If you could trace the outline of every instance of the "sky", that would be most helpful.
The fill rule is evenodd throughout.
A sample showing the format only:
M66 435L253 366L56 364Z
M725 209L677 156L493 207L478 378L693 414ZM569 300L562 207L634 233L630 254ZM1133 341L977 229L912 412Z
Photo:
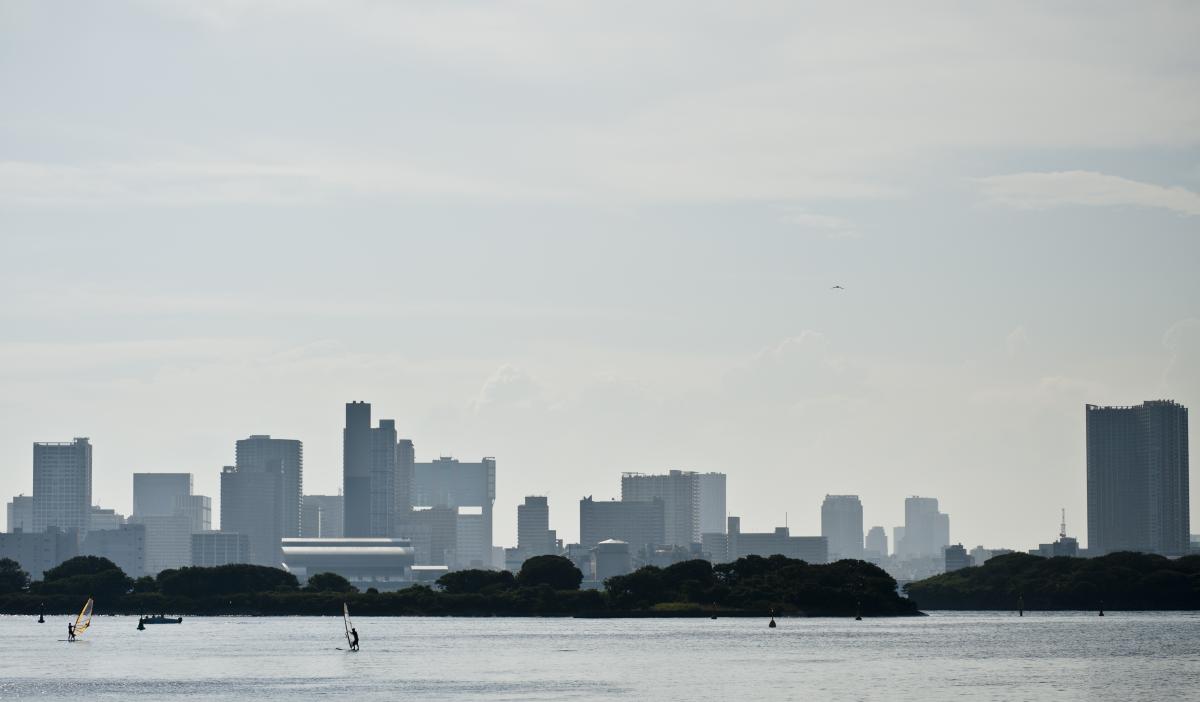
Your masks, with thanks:
M578 537L578 499L619 497L619 473L685 469L728 473L728 507L749 532L788 524L796 534L817 534L825 494L860 494L867 525L900 526L906 495L939 497L955 543L1026 549L1054 539L1065 507L1068 532L1086 542L1084 404L1126 405L1166 397L1200 409L1200 4L1190 2L806 3L322 2L311 0L61 2L0 0L0 496L31 492L32 442L92 438L95 503L129 512L132 472L190 472L218 515L219 469L233 462L235 440L257 433L304 441L304 492L332 493L339 489L344 402L364 399L416 444L417 459L497 457L496 543L515 544L516 505L529 493L549 496L552 525L567 542Z

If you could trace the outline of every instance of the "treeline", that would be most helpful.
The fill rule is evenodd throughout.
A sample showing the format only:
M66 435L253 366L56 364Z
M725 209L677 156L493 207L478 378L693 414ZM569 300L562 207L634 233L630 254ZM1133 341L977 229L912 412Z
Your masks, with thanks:
M1182 610L1200 610L1200 555L1171 559L1151 554L1120 552L1090 559L1059 557L1051 558L1015 553L992 558L981 566L962 569L909 584L906 593L924 609L967 610L1013 610L1023 605L1028 610Z
M287 571L249 565L164 570L155 577L130 578L109 560L89 556L72 559L45 573L43 580L31 583L14 562L0 560L0 612L12 614L74 613L88 596L96 598L98 614L183 614L320 615L338 612L343 601L358 615L571 616L691 616L725 614L768 613L816 616L881 616L918 614L915 604L897 594L895 581L878 567L861 561L843 561L825 566L779 556L746 558L715 566L704 560L685 561L663 568L650 566L606 581L604 590L579 590L583 574L565 557L541 556L527 560L516 576L506 571L467 570L443 574L435 588L418 585L394 592L358 591L342 577L328 572L312 576L304 587Z

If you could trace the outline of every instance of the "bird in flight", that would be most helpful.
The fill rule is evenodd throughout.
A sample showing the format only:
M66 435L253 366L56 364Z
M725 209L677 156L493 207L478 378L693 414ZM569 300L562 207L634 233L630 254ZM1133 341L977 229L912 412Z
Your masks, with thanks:
M840 290L844 290L843 286L839 285L835 285L830 289Z

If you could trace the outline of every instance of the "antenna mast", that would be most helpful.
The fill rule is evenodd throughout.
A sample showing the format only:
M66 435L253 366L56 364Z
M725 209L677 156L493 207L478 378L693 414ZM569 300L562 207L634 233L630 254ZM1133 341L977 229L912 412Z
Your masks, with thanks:
M1062 510L1062 518L1060 525L1060 534L1059 532L1060 539L1066 539L1065 507Z

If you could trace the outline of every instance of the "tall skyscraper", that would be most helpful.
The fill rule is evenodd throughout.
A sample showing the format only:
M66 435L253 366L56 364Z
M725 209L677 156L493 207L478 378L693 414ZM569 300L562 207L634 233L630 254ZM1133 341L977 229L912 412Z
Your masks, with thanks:
M1088 545L1090 553L1101 554L1124 550L1157 553L1170 556L1185 555L1189 548L1189 470L1187 409L1174 401L1160 400L1129 407L1086 406Z
M698 474L700 498L699 530L701 534L710 533L724 533L727 525L726 475L722 473L711 472Z
M281 470L251 470L228 466L223 469L221 476L221 528L223 532L244 534L248 537L249 549L249 563L276 567L280 566L282 555L281 547L282 531L281 509L283 475Z
M626 502L647 502L657 499L662 501L664 506L665 543L660 545L689 547L693 543L700 543L700 483L697 472L672 470L668 474L652 475L623 472L621 480L621 501ZM636 550L637 544L629 543Z
M894 546L896 554L902 558L943 558L943 548L949 545L949 515L939 512L938 499L913 496L905 499L905 525Z
M275 439L268 435L253 435L236 442L236 467L241 470L281 472L282 478L282 494L280 504L283 537L298 537L300 533L300 518L303 482L303 448L301 440Z
M857 495L826 495L821 510L822 536L827 538L830 561L845 559L861 559L863 555L863 513L861 501Z
M17 495L7 504L7 532L12 533L18 530L25 532L33 532L33 496Z
M415 450L413 442L407 439L402 439L397 442L396 449L396 477L395 481L397 520L402 522L412 510L413 505L412 496L412 486L415 468Z
M343 512L345 537L394 537L404 517L400 509L406 498L404 491L412 485L408 475L400 473L411 465L412 442L398 443L394 420L380 420L378 428L371 428L371 405L364 402L353 402L346 405L346 422L343 434Z
M192 495L193 477L191 473L133 473L133 514L131 515L134 519L151 516L169 516L176 512L177 499Z
M889 555L888 546L888 540L885 529L881 526L873 526L868 531L865 538L865 556L868 558L885 558Z
M555 532L549 529L549 514L548 501L545 496L526 496L523 504L517 506L518 540L517 547L524 558L540 555L547 555L556 553L555 540Z
M57 527L64 530L77 529L80 536L89 529L92 503L92 446L87 438L75 438L71 443L35 443L33 447L33 530L38 533L49 527Z

